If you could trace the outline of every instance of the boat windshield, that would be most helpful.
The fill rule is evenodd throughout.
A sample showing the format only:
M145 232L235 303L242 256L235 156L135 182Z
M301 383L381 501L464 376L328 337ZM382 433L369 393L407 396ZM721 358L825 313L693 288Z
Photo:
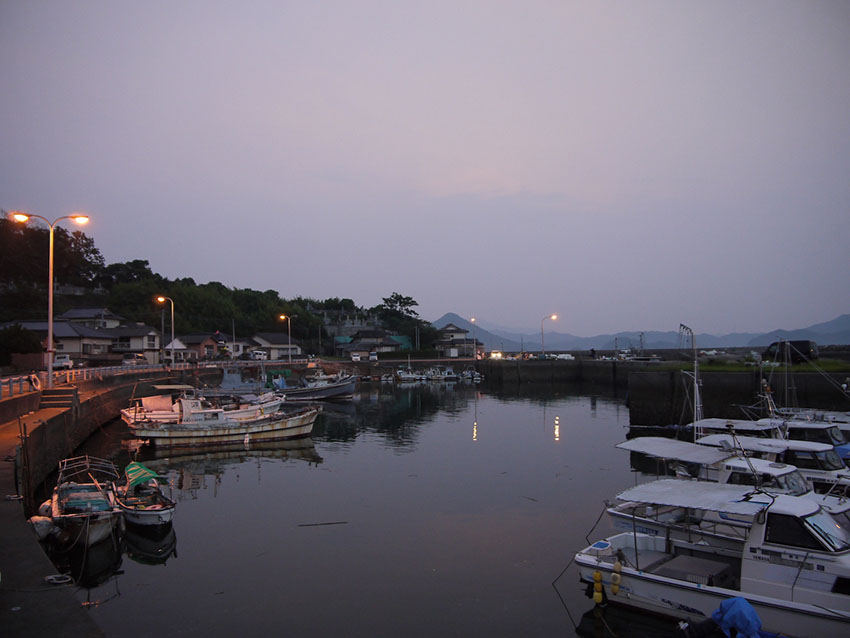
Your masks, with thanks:
M802 475L799 470L796 470L785 475L776 477L776 482L779 487L785 490L792 495L799 496L811 491L805 479Z
M832 552L840 552L850 549L850 532L840 524L829 514L821 510L805 518L806 526L810 528Z
M821 452L817 452L816 456L823 470L841 470L845 468L845 466L837 452L833 449L832 449Z
M827 432L830 439L830 443L833 445L843 445L847 443L847 441L842 431L836 426L833 426L829 428L828 427Z

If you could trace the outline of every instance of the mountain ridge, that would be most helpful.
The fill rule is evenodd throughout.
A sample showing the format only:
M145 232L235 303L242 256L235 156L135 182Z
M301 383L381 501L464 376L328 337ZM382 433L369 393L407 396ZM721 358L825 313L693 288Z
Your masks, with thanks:
M695 334L695 341L698 348L748 347L762 348L779 339L792 340L812 340L821 345L837 345L850 344L850 314L843 314L832 320L797 329L777 329L760 333L730 333L718 336L705 333ZM639 348L643 337L643 350L680 348L678 331L627 331L586 337L546 330L543 336L546 350L588 350L592 348L603 350L619 348ZM473 324L455 313L450 312L430 323L439 329L450 323L469 331L469 338L473 336L489 350L494 349L509 351L533 351L541 349L541 334L519 333L495 328L485 329L478 320Z

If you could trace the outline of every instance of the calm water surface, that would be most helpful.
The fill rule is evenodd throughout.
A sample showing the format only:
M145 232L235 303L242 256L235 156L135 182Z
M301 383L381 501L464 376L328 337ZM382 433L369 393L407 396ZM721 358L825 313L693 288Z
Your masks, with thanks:
M535 394L496 395L485 387L424 385L406 388L365 386L352 403L328 408L317 423L311 440L250 449L216 450L161 457L143 449L139 459L169 478L178 504L172 535L162 539L127 537L123 556L94 557L91 580L107 580L91 589L79 588L78 596L108 636L216 636L237 635L346 636L570 636L592 604L584 595L572 566L553 585L602 513L604 501L634 483L627 453L612 447L625 438L629 410L615 397L570 395L546 387ZM130 459L121 442L130 435L119 420L87 443L83 451L114 458L122 465ZM592 541L612 531L605 516L593 532Z

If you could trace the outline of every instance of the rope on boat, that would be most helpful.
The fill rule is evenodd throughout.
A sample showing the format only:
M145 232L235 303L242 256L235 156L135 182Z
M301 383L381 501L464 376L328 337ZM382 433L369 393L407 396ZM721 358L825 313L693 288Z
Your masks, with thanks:
M592 527L588 532L585 537L588 545L592 544L589 538L590 534L593 532L610 505L607 499L604 504L603 508L599 516L596 521Z

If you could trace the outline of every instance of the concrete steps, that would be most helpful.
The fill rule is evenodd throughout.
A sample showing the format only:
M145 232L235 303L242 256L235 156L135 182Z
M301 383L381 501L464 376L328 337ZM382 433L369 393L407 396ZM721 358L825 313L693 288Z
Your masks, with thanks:
M52 408L71 408L79 404L78 393L78 389L73 386L67 386L65 387L49 389L46 388L42 389L39 409Z

